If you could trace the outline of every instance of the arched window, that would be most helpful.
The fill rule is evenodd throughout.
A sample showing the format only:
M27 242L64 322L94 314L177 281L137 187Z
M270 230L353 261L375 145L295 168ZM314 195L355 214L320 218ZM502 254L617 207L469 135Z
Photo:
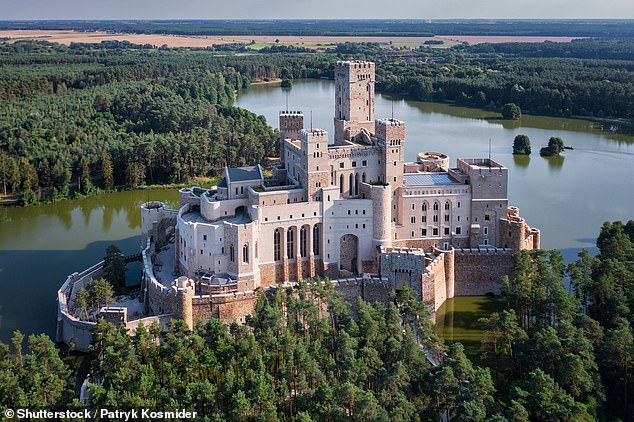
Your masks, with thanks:
M435 202L433 207L434 211L438 211L439 209L439 203L437 202Z
M446 211L450 210L450 204L451 203L447 202L445 204L445 209Z
M235 254L234 247L233 245L230 245L230 261L233 262L234 262L235 258Z
M287 256L290 260L294 258L294 233L292 228L289 228L287 232Z
M302 226L300 230L300 256L303 257L307 256L306 249L307 251L306 244L307 239L306 232L306 226Z
M244 244L242 253L243 255L243 263L248 263L249 261L249 255L248 244Z
M282 230L283 229L279 228L275 230L274 235L274 260L278 262L281 258L281 234Z
M340 175L340 179L339 183L340 187L340 193L343 194L344 190L344 177L343 175L344 174Z
M362 177L362 182L364 182L365 184L366 180L366 174L367 173L363 172Z
M349 192L350 196L353 196L354 194L354 181L352 172L349 176Z
M427 211L427 203L425 202L423 202L422 207L422 211L425 212Z
M319 236L320 236L319 224L316 224L313 228L313 253L316 257L320 255L320 240Z
M359 192L359 177L358 173L355 173L355 178L354 176L355 182L354 196L358 196Z

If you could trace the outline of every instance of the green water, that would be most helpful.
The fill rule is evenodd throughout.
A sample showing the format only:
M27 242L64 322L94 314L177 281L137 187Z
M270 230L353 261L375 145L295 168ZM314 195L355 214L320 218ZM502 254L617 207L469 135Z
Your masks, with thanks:
M437 335L449 343L454 342L459 342L463 344L468 354L472 356L479 354L480 343L483 337L483 333L481 325L477 320L488 317L494 312L498 312L504 309L504 302L502 298L498 296L462 296L447 300L437 311L435 329Z
M140 204L148 199L166 201L172 206L176 206L178 198L177 190L153 190L110 193L79 200L69 200L51 204L24 208L10 207L0 207L0 283L2 290L0 297L0 340L7 342L14 330L18 329L27 334L44 332L54 337L56 316L56 292L69 274L83 269L101 260L108 245L115 244L126 254L138 253L140 246ZM140 278L140 266L131 265L127 275L130 283Z

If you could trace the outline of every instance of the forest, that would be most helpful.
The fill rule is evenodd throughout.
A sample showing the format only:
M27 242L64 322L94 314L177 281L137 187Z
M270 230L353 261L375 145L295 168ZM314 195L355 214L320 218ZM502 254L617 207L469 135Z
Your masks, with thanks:
M423 46L413 50L370 43L343 43L325 53L307 52L305 48L279 45L265 48L262 52L245 53L243 47L234 45L204 49L168 49L113 41L100 44L73 44L66 46L34 41L0 43L0 181L0 195L17 197L22 204L89 194L99 189L108 190L150 185L187 183L193 178L215 178L224 166L253 165L276 153L278 134L270 128L264 118L231 106L236 92L254 81L303 78L334 78L334 62L343 59L365 59L377 61L377 90L419 100L448 102L500 111L507 104L515 104L524 113L563 116L582 116L634 122L634 40L581 40L570 43L502 44L433 49Z
M107 49L78 44L68 47L36 42L20 42L0 46L0 162L0 192L19 194L23 203L90 193L96 188L136 187L141 185L183 182L194 176L217 176L223 167L255 164L276 153L277 135L262 117L231 106L236 91L248 85L251 80L277 77L281 68L275 61L249 58L229 60L206 52L134 48L112 42ZM283 73L288 77L311 77L316 71L311 61L304 58L298 66L292 59L284 61Z
M156 410L189 409L210 420L256 421L260 420L337 421L438 420L445 417L458 421L554 421L631 420L634 409L632 403L634 296L634 221L605 223L596 242L600 252L596 258L583 251L576 262L566 267L558 251L516 252L513 279L503 279L505 309L479 321L485 333L477 366L466 356L461 343L444 344L433 332L428 311L406 287L385 303L347 302L327 283L306 281L293 290L282 288L260 295L255 312L244 325L224 325L216 319L199 323L192 333L181 320L163 329L156 325L139 329L131 338L120 328L100 320L94 334L88 366L80 370L70 365L72 352L58 350L48 337L32 335L26 340L16 331L11 345L0 344L0 409L21 407L39 409L149 408ZM90 403L84 404L77 399L75 379L82 378L90 372ZM564 289L563 276L569 277L573 294Z

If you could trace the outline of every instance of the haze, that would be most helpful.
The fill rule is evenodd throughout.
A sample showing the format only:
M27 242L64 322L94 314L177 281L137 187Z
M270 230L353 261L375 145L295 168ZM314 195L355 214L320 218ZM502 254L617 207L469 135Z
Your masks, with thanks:
M630 0L606 0L599 2L595 0L446 0L407 0L387 2L383 0L321 0L317 1L299 0L184 0L180 1L168 0L0 0L0 20L28 20L33 19L56 20L89 19L276 19L309 18L328 19L372 18L376 19L397 18L420 19L463 18L634 18L634 2Z

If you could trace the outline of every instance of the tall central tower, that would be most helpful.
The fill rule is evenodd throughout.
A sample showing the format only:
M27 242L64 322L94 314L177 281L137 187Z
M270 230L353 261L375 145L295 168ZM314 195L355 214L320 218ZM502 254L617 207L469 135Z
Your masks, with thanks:
M345 140L351 140L360 132L364 130L370 133L374 133L374 100L375 78L375 64L370 62L356 61L341 61L336 63L335 74L335 114L334 118L335 134L335 145L345 144Z

